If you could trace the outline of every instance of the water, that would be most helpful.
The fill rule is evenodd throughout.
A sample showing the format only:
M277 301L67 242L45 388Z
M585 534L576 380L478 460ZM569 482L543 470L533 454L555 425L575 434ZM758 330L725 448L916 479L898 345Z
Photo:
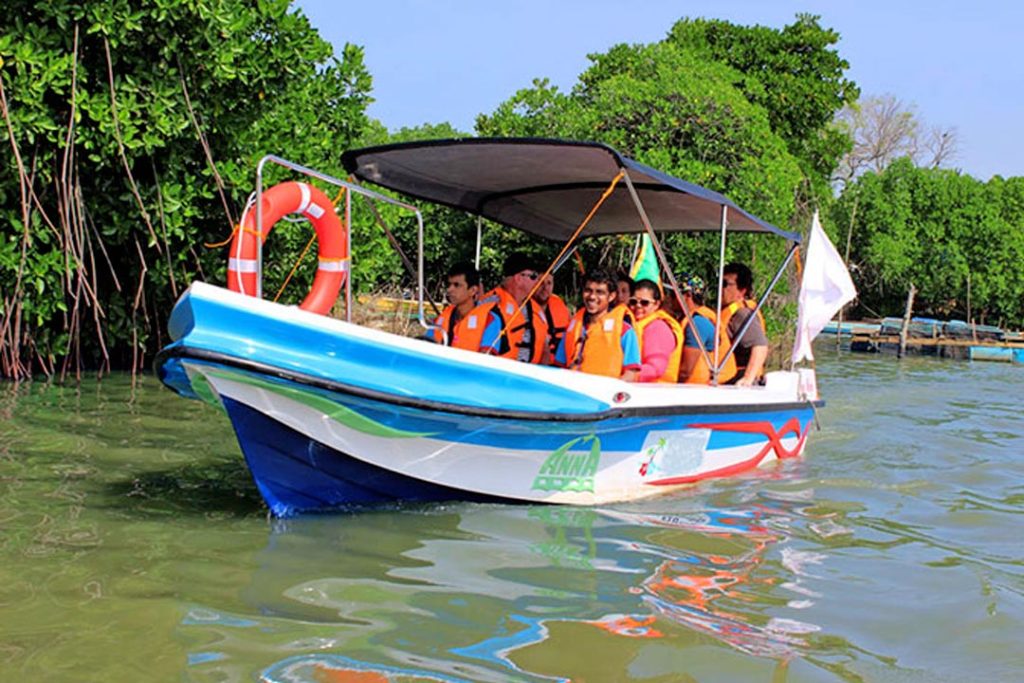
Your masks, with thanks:
M833 354L819 347L819 380L828 402L804 459L651 503L596 509L533 506L431 505L276 521L267 518L223 414L196 402L181 400L147 377L133 390L127 376L71 388L34 384L0 390L0 680L37 681L684 681L705 683L719 681L1024 681L1024 422L1020 414L1024 367Z

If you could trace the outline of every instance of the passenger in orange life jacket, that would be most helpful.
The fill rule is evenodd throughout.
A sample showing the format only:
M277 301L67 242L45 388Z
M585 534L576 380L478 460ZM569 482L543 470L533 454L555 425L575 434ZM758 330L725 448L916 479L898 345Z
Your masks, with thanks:
M716 312L705 305L704 298L705 284L703 279L695 275L683 276L679 281L682 292L682 303L690 315L691 324L684 319L682 323L685 332L679 376L679 383L706 384L710 383L712 375L709 364L716 363L715 344L715 330ZM735 357L730 357L723 365L718 378L720 383L727 383L736 376ZM726 329L720 331L720 342L717 358L720 364L730 349ZM706 360L701 348L701 344L708 355Z
M768 342L765 331L763 318L759 312L741 339L737 339L740 331L746 322L754 313L757 303L752 298L753 275L749 267L740 263L729 263L723 271L722 319L719 324L727 330L729 341L736 348L734 353L737 367L737 376L731 383L741 386L749 386L763 383L764 367L768 352Z
M529 298L539 276L533 260L524 254L517 252L509 255L504 264L502 284L481 297L479 304L468 313L456 327L452 346L515 360L537 364L546 363L549 357L548 326L539 306Z
M641 279L634 283L628 305L634 317L636 333L640 342L641 358L641 367L638 378L639 382L653 382L676 383L678 377L683 337L683 332L678 322L661 308L662 300L661 290L653 280Z
M455 329L459 322L477 305L477 301L480 291L480 279L479 272L472 263L467 261L454 264L447 272L447 278L446 297L449 304L434 321L435 328L428 329L423 337L436 343L442 343L442 337L441 330L444 330L444 340L448 345L452 344Z
M562 298L553 293L554 279L553 274L548 274L542 281L533 298L544 315L548 325L550 341L550 353L554 355L568 325L571 315L569 310Z
M555 363L578 371L635 381L641 368L639 345L631 314L626 306L616 305L616 280L604 271L593 271L584 278L583 306L570 321L562 341L557 348Z

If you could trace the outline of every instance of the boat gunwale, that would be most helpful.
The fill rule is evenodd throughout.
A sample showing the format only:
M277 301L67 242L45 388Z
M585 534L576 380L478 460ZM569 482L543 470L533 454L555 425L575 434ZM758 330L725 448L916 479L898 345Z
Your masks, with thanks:
M477 417L539 422L570 422L579 423L598 422L611 419L652 417L689 414L719 414L777 412L808 408L815 410L826 405L823 399L774 403L730 404L683 404L658 406L618 407L602 411L583 413L565 413L496 409L462 405L446 402L402 396L298 372L258 361L242 358L221 352L180 344L166 347L158 353L154 362L158 376L162 367L170 358L181 358L222 365L277 378L324 390L411 408Z

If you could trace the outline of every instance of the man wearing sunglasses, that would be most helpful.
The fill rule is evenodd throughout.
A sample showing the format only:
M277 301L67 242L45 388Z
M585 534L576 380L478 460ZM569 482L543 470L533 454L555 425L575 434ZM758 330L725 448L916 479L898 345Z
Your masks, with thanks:
M503 279L500 285L484 295L479 305L472 309L456 327L452 346L515 360L537 364L546 363L549 357L548 340L548 325L540 308L529 297L537 282L539 274L532 259L522 252L514 252L507 257L502 269Z
M616 280L607 272L598 270L590 273L584 278L583 306L571 320L556 353L555 363L573 370L623 379L627 381L636 381L641 365L638 339L634 329L632 315L626 306L614 306L617 297Z
M653 382L676 383L679 371L683 334L679 323L661 308L662 298L661 290L653 280L643 279L634 283L628 305L635 319L635 327L640 343L641 366L638 378L639 382Z

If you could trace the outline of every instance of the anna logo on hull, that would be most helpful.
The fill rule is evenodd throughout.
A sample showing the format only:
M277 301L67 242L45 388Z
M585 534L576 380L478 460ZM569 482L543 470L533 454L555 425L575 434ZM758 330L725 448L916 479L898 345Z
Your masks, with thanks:
M594 482L600 459L600 440L595 436L589 435L576 438L561 446L546 459L532 485L532 489L544 491L594 492ZM573 447L588 440L591 444L590 451L570 452Z

